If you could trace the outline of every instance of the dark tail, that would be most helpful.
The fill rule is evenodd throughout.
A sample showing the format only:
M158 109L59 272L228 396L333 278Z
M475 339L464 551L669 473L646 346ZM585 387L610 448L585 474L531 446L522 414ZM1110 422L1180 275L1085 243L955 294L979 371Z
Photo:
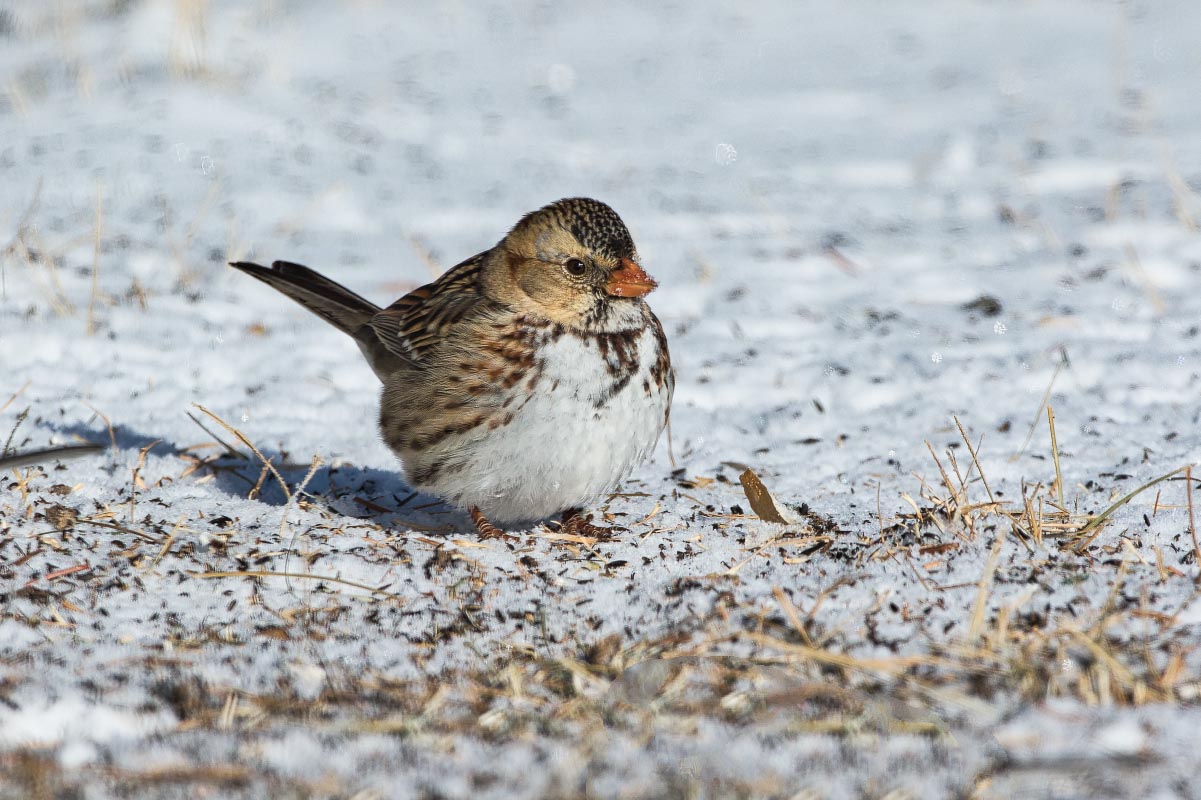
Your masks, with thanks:
M231 266L273 287L341 330L358 339L365 325L381 308L337 283L302 265L277 260L270 269L253 263L245 262L230 262Z

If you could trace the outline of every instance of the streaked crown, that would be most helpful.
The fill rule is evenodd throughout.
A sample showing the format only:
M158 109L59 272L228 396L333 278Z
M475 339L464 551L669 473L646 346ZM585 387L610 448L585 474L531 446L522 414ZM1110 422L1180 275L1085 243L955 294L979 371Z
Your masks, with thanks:
M565 198L557 201L528 214L519 221L514 230L530 225L553 223L568 231L588 250L614 261L624 258L636 259L636 249L628 229L618 214L608 204L589 198Z

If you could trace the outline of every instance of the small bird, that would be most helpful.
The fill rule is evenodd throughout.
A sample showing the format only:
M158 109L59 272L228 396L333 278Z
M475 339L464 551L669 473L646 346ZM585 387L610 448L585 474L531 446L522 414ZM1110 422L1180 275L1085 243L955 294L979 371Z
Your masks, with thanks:
M668 421L675 380L664 329L643 298L658 285L642 268L629 230L612 207L589 198L559 200L523 217L495 246L462 262L383 309L303 265L277 261L269 268L241 261L230 265L274 287L353 338L383 385L378 423L383 439L401 460L410 486L468 510L481 537L507 536L494 525L539 520L561 514L564 532L597 537L611 533L583 516L586 505L611 491L650 453Z

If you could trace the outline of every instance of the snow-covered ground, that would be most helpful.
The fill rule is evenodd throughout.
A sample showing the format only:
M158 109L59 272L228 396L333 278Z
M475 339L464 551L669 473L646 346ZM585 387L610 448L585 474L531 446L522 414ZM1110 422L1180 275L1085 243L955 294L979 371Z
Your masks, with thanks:
M1201 599L1184 472L1148 488L1098 522L1115 501L1201 456L1201 104L1201 6L1191 2L623 4L581 12L560 4L108 0L104 2L0 2L0 438L9 454L83 439L107 445L100 455L7 470L0 477L0 797L528 797L1201 797L1196 755L1201 727ZM511 544L477 541L465 516L411 494L375 432L376 381L349 339L224 264L235 257L306 262L375 300L387 302L495 241L521 213L572 194L599 197L622 213L659 288L650 301L666 325L679 378L671 436L605 509L627 532L613 542L578 541L539 526ZM738 477L750 467L794 523L760 521ZM1059 487L1045 405L1055 409Z

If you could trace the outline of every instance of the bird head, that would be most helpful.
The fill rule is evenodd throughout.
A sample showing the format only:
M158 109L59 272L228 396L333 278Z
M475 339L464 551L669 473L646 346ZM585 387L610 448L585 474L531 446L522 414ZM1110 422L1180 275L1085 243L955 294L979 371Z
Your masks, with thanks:
M573 328L601 331L618 330L640 324L645 316L643 298L658 285L641 267L630 233L617 213L605 203L583 197L559 200L523 217L496 247L485 276L485 289L490 295L522 312L532 313Z

